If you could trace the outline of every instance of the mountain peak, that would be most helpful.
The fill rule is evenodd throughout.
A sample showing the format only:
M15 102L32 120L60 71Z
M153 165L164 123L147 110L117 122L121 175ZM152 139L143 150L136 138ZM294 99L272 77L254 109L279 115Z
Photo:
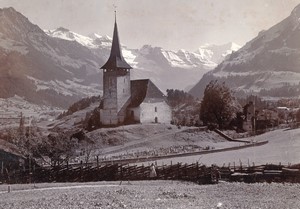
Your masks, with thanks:
M11 39L18 40L18 41L22 40L29 34L31 35L36 33L37 32L39 33L43 31L38 27L39 26L33 24L24 16L20 13L16 11L13 7L8 7L10 8L6 8L0 9L0 33L1 33Z
M14 14L22 14L18 12L12 7L7 7L5 8L0 8L0 15L2 16L3 15L8 16Z
M237 44L233 42L231 42L224 44L220 45L212 44L206 44L200 47L200 48L195 52L199 54L204 58L205 56L207 60L208 59L211 60L217 64L224 60L225 57L235 51L239 50L241 47Z
M18 12L12 7L8 7L6 8L0 8L0 12Z
M292 16L296 16L296 17L300 18L300 4L296 6L291 13Z
M112 38L110 36L106 35L103 36L96 33L92 33L87 36L88 37L95 40L98 39L100 39L102 41L106 41L111 42L112 40Z
M232 47L230 49L234 51L236 51L240 49L241 47L241 46L233 42L229 42L228 44Z
M55 29L55 31L66 32L70 32L70 30L63 27L58 27L60 28Z
M300 22L300 3L299 5L295 7L291 13L290 18L292 18L293 23L294 21L295 27L299 26Z

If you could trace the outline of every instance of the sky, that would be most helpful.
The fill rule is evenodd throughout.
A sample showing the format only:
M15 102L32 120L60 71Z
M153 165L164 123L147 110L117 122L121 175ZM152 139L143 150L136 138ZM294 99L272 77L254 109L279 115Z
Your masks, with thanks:
M162 47L166 49L173 50L185 49L190 51L194 51L201 46L207 43L214 44L224 44L230 42L234 42L242 46L253 38L262 30L267 29L289 16L294 7L300 4L300 0L0 0L0 7L13 7L27 17L30 21L44 29L54 29L60 27L64 27L80 34L87 35L93 33L112 36L114 19L114 11L116 5L118 27L120 39L123 44L130 48L139 48L146 44Z

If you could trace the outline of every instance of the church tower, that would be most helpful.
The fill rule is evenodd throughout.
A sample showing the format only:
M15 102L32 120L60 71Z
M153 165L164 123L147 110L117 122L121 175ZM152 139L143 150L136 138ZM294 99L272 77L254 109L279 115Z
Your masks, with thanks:
M126 111L127 107L130 102L131 95L130 72L131 67L125 60L122 53L119 40L118 33L116 18L116 13L115 15L115 20L113 36L112 45L109 60L100 68L103 69L103 105L100 111L100 120L103 125L116 125L124 122L126 115Z

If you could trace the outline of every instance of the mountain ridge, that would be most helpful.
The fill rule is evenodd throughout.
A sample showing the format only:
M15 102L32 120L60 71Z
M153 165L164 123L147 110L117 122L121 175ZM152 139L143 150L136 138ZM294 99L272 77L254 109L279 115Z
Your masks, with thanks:
M140 79L149 78L152 80L164 91L169 88L184 89L194 83L196 83L198 78L202 77L202 75L217 66L217 63L210 60L213 56L218 63L233 51L241 47L234 43L228 43L220 46L216 45L206 45L206 48L192 52L182 49L176 51L174 50L166 50L161 47L154 46L146 44L139 49L131 49L122 44L122 52L125 59L133 68L132 71L132 79ZM62 30L58 28L59 29L45 30L48 35L57 38L75 41L91 49L95 53L102 53L102 57L108 58L109 52L104 55L104 51L110 49L112 38L106 35L102 36L95 33L91 35L87 36L80 35L67 29ZM165 77L171 77L177 82L166 82ZM200 53L205 51L210 53Z
M300 35L300 4L291 13L291 15L268 29L260 32L257 36L248 42L240 49L230 55L212 71L205 74L202 78L190 91L191 94L197 97L202 97L202 92L210 80L218 80L226 82L229 87L236 91L238 95L255 94L266 96L277 96L274 92L275 89L281 90L290 88L295 89L292 91L299 91L299 86L300 72L299 68L300 64L300 43L299 39ZM273 93L268 95L268 91Z
M97 34L92 34L88 36L84 36L62 27L54 30L43 30L36 25L31 23L26 17L12 8L0 9L0 98L7 98L13 97L16 95L36 104L47 104L66 108L76 101L85 97L102 95L102 71L99 69L107 59L110 53L111 38L108 36L101 36ZM134 68L132 71L132 79L139 79L150 78L158 87L164 91L171 88L178 89L182 89L197 82L202 75L214 68L217 64L196 52L189 52L185 50L174 51L148 45L146 45L140 49L130 49L122 44L122 52L127 62Z
M34 103L46 104L48 103L55 106L67 106L84 96L80 89L81 88L90 88L91 90L100 89L100 84L94 88L89 87L91 82L97 84L101 79L101 73L96 63L102 58L97 57L84 47L76 42L71 42L50 37L43 32L38 26L33 24L24 16L12 8L0 9L0 76L1 82L0 97L5 98L12 97L16 95L23 97ZM67 83L77 84L80 88L73 88L72 85L63 89L63 85ZM72 95L62 95L66 89L72 93ZM37 82L44 83L43 87L38 87ZM98 73L100 79L95 78ZM53 88L53 86L60 87L62 88ZM82 78L82 82L77 81Z

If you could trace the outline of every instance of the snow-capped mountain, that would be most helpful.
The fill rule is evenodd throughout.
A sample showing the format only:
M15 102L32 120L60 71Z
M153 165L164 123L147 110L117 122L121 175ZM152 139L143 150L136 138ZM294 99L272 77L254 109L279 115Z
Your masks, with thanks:
M229 43L221 45L210 44L206 44L200 47L197 52L203 57L205 57L216 64L218 64L222 62L226 57L227 56L231 54L232 52L237 51L242 47L237 44L232 42Z
M88 36L84 36L77 33L71 31L65 28L61 27L54 30L44 30L44 32L48 35L53 37L71 41L75 41L86 47L93 49L101 47L104 48L110 49L112 40L112 38L108 36L101 36L95 33Z
M291 15L279 23L267 30L260 32L257 37L247 43L244 47L230 55L212 71L204 75L202 79L189 92L195 96L201 97L204 89L209 81L217 79L224 82L238 93L243 94L257 94L262 96L281 97L300 96L300 15L300 4L292 11Z
M203 74L211 70L231 52L236 50L240 47L232 42L221 46L213 45L206 45L195 52L190 52L182 49L177 51L168 50L158 47L154 47L150 45L145 45L140 49L130 49L123 45L122 46L122 53L127 62L133 67L132 74L132 79L138 79L149 78L152 80L163 90L170 88L182 89L197 82L201 78ZM112 39L108 36L103 36L96 34L85 36L81 35L64 28L60 28L53 30L44 30L48 35L54 37L71 41L75 41L88 48L96 55L100 55L106 59L108 58ZM171 79L165 79L167 78L173 78Z
M54 30L42 30L38 26L33 24L25 17L20 13L11 8L0 9L0 98L8 98L17 95L31 102L35 103L66 107L75 101L88 96L98 95L102 93L102 72L99 68L102 66L109 56L112 39L108 36L101 36L97 34L92 34L88 36L80 35L62 27ZM130 49L122 45L122 52L127 62L134 68L132 71L132 79L150 78L163 90L170 88L182 89L188 86L195 84L204 73L213 69L218 64L212 60L212 55L217 53L214 49L208 48L210 55L201 54L199 50L195 52L189 52L185 50L173 51L147 45L144 46L140 49ZM232 48L223 47L223 51L218 53L224 54ZM119 36L122 37L122 31Z

